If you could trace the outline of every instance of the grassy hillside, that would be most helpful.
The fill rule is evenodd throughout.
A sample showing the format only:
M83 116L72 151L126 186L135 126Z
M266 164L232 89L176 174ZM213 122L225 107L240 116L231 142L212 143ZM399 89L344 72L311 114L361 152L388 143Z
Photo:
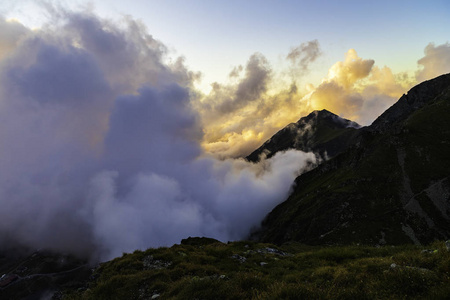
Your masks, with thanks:
M317 247L291 243L278 247L273 245L249 242L235 242L226 244L202 239L190 239L181 244L167 248L151 249L127 254L99 266L85 287L76 291L66 291L63 299L405 299L447 299L450 294L450 255L443 242L436 242L426 247L412 246L388 246L379 248L355 245L349 246Z
M351 243L378 244L428 243L436 239L449 239L450 232L450 75L445 75L417 87L412 90L382 116L374 126L360 129L358 142L351 148L296 179L296 187L288 199L273 210L264 221L262 230L253 236L260 241L280 244L289 241L297 241L309 244L347 244ZM447 83L447 87L439 91L433 91L435 98L430 97L430 88L437 84ZM411 111L407 116L402 112L407 108ZM421 100L428 97L427 101Z

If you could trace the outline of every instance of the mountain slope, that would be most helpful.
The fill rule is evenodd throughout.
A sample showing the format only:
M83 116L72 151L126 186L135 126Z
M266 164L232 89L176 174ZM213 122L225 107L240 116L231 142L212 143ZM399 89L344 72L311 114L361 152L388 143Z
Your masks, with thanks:
M425 243L437 239L450 238L450 73L421 84L413 88L394 105L383 114L370 127L360 129L358 143L346 151L296 179L296 187L288 199L273 210L264 221L262 229L254 235L261 241L279 243L293 240L313 244L336 244L354 243L377 244Z
M410 245L398 247L338 246L331 247L307 246L296 243L285 244L279 247L273 245L248 242L212 243L208 241L202 244L202 239L196 239L195 244L183 243L167 248L149 249L145 251L136 251L100 265L94 272L84 288L62 291L63 299L201 299L409 299L447 299L450 291L450 280L448 276L450 253L443 242L433 243L428 249Z
M273 136L260 147L246 157L248 161L257 162L264 153L268 158L272 156L277 152L292 149L301 150L307 152L312 151L323 157L332 157L346 149L352 144L357 130L360 126L356 123L340 117L326 110L314 111L307 116L294 123L289 124Z

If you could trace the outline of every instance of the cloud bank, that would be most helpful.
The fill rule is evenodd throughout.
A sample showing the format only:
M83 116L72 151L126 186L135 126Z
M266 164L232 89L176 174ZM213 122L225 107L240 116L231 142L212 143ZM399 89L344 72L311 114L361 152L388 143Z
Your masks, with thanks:
M88 11L77 13L57 9L50 23L38 30L32 31L15 22L0 20L0 119L2 123L0 128L0 244L4 247L17 243L36 248L47 248L107 259L135 249L170 245L190 236L210 236L224 241L244 238L274 206L286 198L295 177L316 160L314 155L295 151L282 153L257 165L240 160L218 160L206 154L201 146L204 135L201 117L195 109L197 98L193 83L199 75L185 68L182 58L171 61L165 46L149 34L143 24L130 18L117 22L102 19ZM270 72L262 56L254 55L245 68L245 79L235 88L233 102L220 102L209 109L215 114L226 115L256 101L265 91Z

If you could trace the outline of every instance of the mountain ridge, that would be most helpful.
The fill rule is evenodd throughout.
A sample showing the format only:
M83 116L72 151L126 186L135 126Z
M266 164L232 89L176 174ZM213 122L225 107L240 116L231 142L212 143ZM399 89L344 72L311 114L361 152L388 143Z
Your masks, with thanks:
M289 149L295 149L307 152L311 151L326 159L332 157L346 149L351 144L346 141L353 140L356 130L362 126L352 121L342 118L335 114L327 110L322 110L316 110L304 117L300 118L297 122L289 124L275 134L258 148L245 158L249 161L254 162L260 161L261 156L269 158L279 151L285 151Z
M331 112L324 110L314 112L296 122L311 124L306 121L332 121L314 132L314 144L301 144L325 156L329 146L346 137L348 143L315 168L296 178L293 190L289 197L268 214L259 230L251 238L258 241L238 241L225 244L209 238L188 238L179 245L136 252L96 265L71 257L43 251L30 252L23 256L16 252L12 258L0 255L3 276L0 280L0 298L17 299L145 299L200 298L204 299L233 298L280 298L284 299L313 298L349 299L364 298L388 299L410 297L437 299L447 299L449 294L450 242L432 242L450 238L450 73L412 89L368 127L348 129ZM381 245L428 244L427 248L420 246L404 245L396 247L380 247ZM268 156L287 149L280 147L273 152L264 153ZM401 113L404 108L411 111L406 115Z
M287 200L272 210L263 222L262 229L252 236L258 240L280 244L289 241L297 241L309 244L345 244L352 243L377 244L428 243L435 239L446 239L450 237L450 159L448 155L450 151L450 73L418 85L412 89L382 115L370 126L359 129L357 142L343 152L296 179L296 186Z
M444 74L437 77L420 83L412 88L390 107L379 116L374 121L368 128L375 131L381 131L386 130L388 126L396 125L400 123L413 112L421 108L441 94L446 92L448 89L449 74Z

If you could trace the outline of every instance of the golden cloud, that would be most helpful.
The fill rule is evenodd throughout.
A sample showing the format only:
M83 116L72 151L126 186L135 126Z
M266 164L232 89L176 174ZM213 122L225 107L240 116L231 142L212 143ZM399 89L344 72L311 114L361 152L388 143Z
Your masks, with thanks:
M298 88L294 78L290 86L282 86L275 84L275 76L266 59L260 54L256 54L250 58L245 69L245 77L238 77L244 68L236 67L231 73L235 83L226 85L215 83L211 93L202 97L197 103L196 108L199 112L203 123L204 133L203 146L206 151L220 157L236 157L248 155L276 132L286 125L299 119L314 110L325 109L364 125L368 125L415 83L407 74L394 74L389 67L376 67L374 60L361 58L353 48L346 53L343 61L336 62L329 70L327 75L317 87L307 83L303 93ZM301 69L308 70L308 63L313 62L320 52L316 41L293 48L287 58L292 61L294 57L302 62ZM276 86L276 93L268 87Z

